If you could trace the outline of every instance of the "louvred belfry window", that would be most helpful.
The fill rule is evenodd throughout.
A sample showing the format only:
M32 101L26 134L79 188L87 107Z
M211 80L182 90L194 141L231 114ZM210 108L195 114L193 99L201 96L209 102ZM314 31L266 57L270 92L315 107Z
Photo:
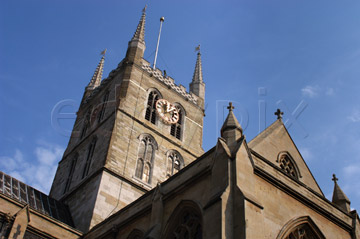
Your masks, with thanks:
M171 135L176 137L177 139L181 140L182 133L183 117L183 113L182 109L178 106L176 106L177 109L179 113L179 119L176 124L172 124L171 127L170 133Z
M147 104L145 116L145 119L149 121L154 124L156 123L156 105L155 105L157 100L159 100L159 94L155 91L151 91L149 94Z

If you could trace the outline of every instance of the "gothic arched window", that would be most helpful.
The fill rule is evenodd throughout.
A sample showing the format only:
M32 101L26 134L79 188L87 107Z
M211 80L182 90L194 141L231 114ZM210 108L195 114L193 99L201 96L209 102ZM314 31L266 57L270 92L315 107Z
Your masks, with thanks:
M108 90L108 93L107 91L103 97L103 100L100 107L101 107L100 111L98 115L98 123L100 123L103 118L105 114L107 104L110 92Z
M177 123L171 125L170 134L180 140L181 140L182 134L182 130L184 122L184 111L181 106L176 105L176 107L179 113L179 119Z
M151 175L152 171L155 152L157 148L157 144L155 140L152 136L146 134L139 136L140 142L138 151L137 166L136 164L135 176L140 179L147 183L151 183Z
M183 169L184 164L182 156L177 151L173 150L172 150L167 153L167 177L169 177L177 173L182 167Z
M286 224L280 232L277 238L275 239L325 239L325 238L321 231L311 219L311 218L307 216L302 216L304 217L297 218L290 221Z
M279 163L279 167L282 168L280 169L290 176L295 179L299 179L299 177L301 177L300 173L295 162L289 153L285 152L281 152L278 156L277 162Z
M88 150L87 156L83 173L82 178L86 177L88 175L91 164L94 151L97 139L98 138L94 137L93 140L92 140Z
M83 122L83 127L81 132L80 139L84 138L90 125L91 111L92 110L88 110L88 111L85 116L83 121L84 123Z
M76 154L72 160L70 166L69 174L65 185L64 193L65 193L69 190L72 180L76 165L78 157L78 154Z
M156 90L152 90L149 94L146 108L145 119L149 121L154 124L156 123L156 105L155 105L157 101L158 100L160 99L160 95Z
M315 239L318 237L315 237L314 233L309 226L310 225L304 224L301 225L291 231L289 235L284 238L285 239Z
M144 234L141 230L135 229L129 234L130 235L126 238L129 239L142 239L144 235Z
M166 231L164 238L171 239L203 239L202 232L202 216L201 212L197 206L193 202L189 201L185 201L180 204L175 210L171 217L168 225Z

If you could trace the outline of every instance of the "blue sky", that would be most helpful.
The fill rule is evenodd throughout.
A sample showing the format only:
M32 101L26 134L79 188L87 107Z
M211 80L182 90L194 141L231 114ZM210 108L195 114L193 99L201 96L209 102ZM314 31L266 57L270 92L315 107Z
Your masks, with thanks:
M146 47L145 58L153 62L160 17L165 16L157 66L175 79L176 83L188 86L191 80L196 59L195 46L201 44L204 78L206 85L206 115L204 125L204 149L208 150L215 144L224 118L224 107L230 99L236 105L235 113L244 128L248 142L277 118L272 114L278 107L284 111L284 121L289 120L288 129L308 165L327 198L331 199L333 187L332 173L336 173L340 185L352 202L351 207L360 210L360 98L359 92L360 64L360 1L317 1L261 0L217 1L53 1L38 0L30 1L0 1L0 169L48 193L57 164L68 142L68 136L63 132L72 128L73 120L63 120L60 131L51 122L52 110L63 100L75 101L75 107L64 107L64 112L72 113L76 111L86 85L89 81L100 59L100 52L107 47L104 74L105 78L125 56L127 44L136 28L143 7L147 2ZM266 113L258 109L266 104Z

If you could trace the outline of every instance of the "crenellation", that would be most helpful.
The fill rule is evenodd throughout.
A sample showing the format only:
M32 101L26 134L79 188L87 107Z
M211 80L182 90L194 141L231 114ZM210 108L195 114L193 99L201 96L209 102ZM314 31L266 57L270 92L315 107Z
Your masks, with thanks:
M154 78L164 83L169 87L179 94L187 100L195 104L197 104L197 98L193 97L191 94L192 93L188 93L186 87L179 85L178 87L175 83L173 78L169 77L164 78L161 70L157 68L155 70L149 65L151 64L147 65L146 63L143 63L142 68L150 74L152 74Z

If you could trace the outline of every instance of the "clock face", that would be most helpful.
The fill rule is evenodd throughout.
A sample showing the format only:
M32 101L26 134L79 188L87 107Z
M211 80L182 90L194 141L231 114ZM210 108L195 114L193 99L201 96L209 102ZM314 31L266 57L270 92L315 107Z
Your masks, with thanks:
M175 106L166 100L164 99L159 99L156 103L156 110L158 114L163 121L168 124L173 124L177 123L179 119L179 115L178 111Z

